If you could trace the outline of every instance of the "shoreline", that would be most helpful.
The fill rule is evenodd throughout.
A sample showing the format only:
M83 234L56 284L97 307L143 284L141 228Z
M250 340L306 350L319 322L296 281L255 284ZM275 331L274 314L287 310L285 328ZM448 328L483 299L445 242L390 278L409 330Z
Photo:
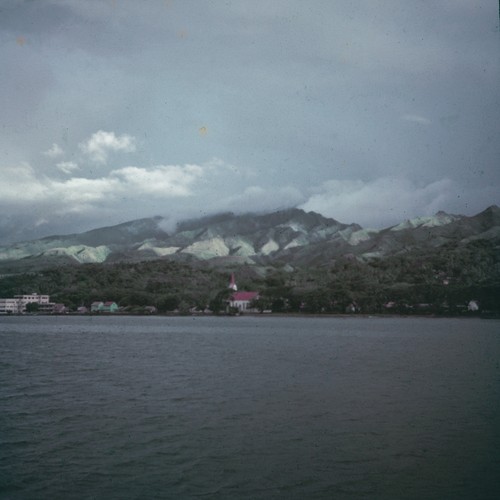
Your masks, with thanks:
M476 318L483 319L500 319L500 313L495 313L491 312L456 315L437 314L433 313L427 314L397 314L393 313L389 314L379 313L358 313L354 314L342 313L259 313L227 314L191 313L184 314L180 313L156 313L146 314L124 313L119 312L111 313L81 313L71 312L58 314L48 313L6 314L0 314L0 319L6 317L70 317L162 317L167 318L171 317L202 318L236 318L241 317L264 318L337 318L345 319L352 318L361 318L365 319L376 318L405 318L454 319L472 319Z

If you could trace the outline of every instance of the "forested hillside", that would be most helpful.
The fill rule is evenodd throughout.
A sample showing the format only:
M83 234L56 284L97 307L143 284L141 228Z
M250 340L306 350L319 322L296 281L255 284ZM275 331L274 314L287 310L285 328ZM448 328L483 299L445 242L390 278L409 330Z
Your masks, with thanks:
M64 303L74 310L95 300L114 300L122 307L135 311L146 305L154 305L161 312L202 310L209 306L217 311L227 294L227 286L230 273L234 271L240 289L259 290L260 298L256 306L262 310L271 310L276 312L335 313L355 312L370 313L424 313L463 314L471 300L479 301L482 311L500 311L500 258L498 250L492 241L479 240L458 246L450 243L433 250L416 248L404 254L364 261L350 255L327 261L315 267L297 267L290 271L286 263L278 261L266 267L245 265L217 268L198 262L190 264L161 260L132 263L100 264L87 264L54 268L35 272L0 277L0 297L33 292L50 294L53 301Z

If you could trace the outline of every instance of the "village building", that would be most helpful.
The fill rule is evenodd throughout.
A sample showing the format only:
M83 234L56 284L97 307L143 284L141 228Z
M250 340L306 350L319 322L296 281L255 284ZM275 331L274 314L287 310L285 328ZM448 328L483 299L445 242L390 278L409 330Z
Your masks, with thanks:
M19 312L22 313L26 312L26 308L27 304L34 303L39 304L39 311L47 312L51 312L53 304L50 303L50 295L40 295L36 293L31 294L23 295L15 295L14 298L19 301Z
M11 298L0 298L0 314L18 314L20 313L19 308L19 302L17 299Z
M27 304L38 304L38 312L50 313L53 311L54 303L50 303L50 295L40 295L36 293L21 295L15 295L14 298L0 298L0 314L25 314L27 311Z
M53 303L52 312L54 314L65 314L69 312L69 308L67 307L62 303L55 303L54 305Z
M106 301L108 302L105 302L101 311L104 312L108 312L112 313L118 311L119 308L116 302L110 301Z
M253 307L253 302L259 299L259 293L255 291L238 291L237 285L235 280L234 273L231 274L230 282L228 288L234 291L229 298L228 304L230 308L234 308L241 312L257 312L257 308Z
M471 300L468 302L467 309L470 312L478 312L479 310L479 304L477 300Z
M92 302L90 310L92 312L99 312L103 306L104 303L101 301L96 301Z
M229 302L229 306L237 309L241 312L255 312L258 310L254 307L252 307L252 302L259 298L259 293L254 291L237 291L230 296Z
M119 308L116 302L110 301L104 302L100 301L96 301L91 304L91 312L96 313L112 313L117 312Z

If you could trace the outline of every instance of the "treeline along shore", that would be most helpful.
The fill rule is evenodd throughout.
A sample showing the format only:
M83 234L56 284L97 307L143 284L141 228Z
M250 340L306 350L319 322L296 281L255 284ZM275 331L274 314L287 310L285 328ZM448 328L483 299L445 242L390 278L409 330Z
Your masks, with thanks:
M488 241L478 241L458 249L445 247L432 253L416 252L367 261L345 256L317 266L291 269L286 263L275 262L268 266L243 265L231 267L217 267L205 262L182 263L168 260L161 260L127 263L69 265L30 272L11 274L5 268L0 279L0 297L11 297L28 293L49 294L52 301L64 304L67 312L75 312L98 301L111 301L117 304L119 313L174 313L178 314L205 313L223 314L236 312L226 308L232 292L228 287L229 276L233 273L237 276L239 290L253 290L259 292L249 305L248 312L323 314L427 314L445 315L500 314L500 259L498 249Z

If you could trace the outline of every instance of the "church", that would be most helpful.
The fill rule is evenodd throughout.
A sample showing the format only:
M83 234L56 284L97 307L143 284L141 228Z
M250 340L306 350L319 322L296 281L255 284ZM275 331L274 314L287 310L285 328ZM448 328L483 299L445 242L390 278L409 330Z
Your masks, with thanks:
M257 309L251 306L251 303L259 298L259 293L254 291L238 291L235 279L234 273L232 273L230 279L229 283L228 288L233 291L229 298L229 306L238 309L239 312L257 312Z

